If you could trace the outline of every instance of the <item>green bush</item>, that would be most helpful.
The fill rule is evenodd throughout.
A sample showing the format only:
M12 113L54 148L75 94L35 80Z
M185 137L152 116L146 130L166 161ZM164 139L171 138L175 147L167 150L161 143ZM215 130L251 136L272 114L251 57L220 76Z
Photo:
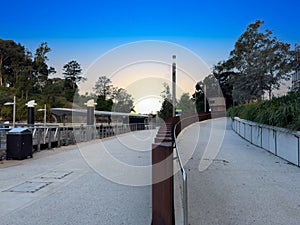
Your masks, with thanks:
M232 107L228 110L228 116L232 117L236 116L245 119L265 124L281 127L283 127L295 130L300 130L300 92L292 92L285 96L274 98L272 100L246 104Z

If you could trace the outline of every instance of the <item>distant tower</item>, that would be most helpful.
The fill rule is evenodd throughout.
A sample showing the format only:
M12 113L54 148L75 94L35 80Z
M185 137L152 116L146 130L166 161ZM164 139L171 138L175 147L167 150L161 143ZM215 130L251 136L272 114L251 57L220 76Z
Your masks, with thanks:
M300 91L300 46L298 45L295 46L295 51L296 63L295 72L292 76L292 91Z

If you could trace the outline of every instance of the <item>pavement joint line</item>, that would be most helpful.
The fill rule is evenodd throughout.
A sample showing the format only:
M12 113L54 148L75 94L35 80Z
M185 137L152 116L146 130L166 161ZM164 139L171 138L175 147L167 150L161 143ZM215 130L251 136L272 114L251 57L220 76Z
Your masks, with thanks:
M51 171L47 173L46 174L39 177L39 178L44 179L62 179L71 174L72 173L74 172L72 171L65 172L63 171Z

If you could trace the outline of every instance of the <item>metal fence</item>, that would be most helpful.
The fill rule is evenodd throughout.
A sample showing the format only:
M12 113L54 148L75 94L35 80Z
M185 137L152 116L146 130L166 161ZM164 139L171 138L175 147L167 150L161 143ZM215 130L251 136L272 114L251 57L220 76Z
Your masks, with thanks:
M77 143L90 141L96 139L100 139L133 131L143 130L152 128L153 127L148 125L142 124L115 124L111 125L105 124L98 124L94 126L81 125L67 126L29 126L26 124L16 124L16 127L23 127L27 128L32 131L33 144L34 150L38 151L42 149L49 149L54 147L58 147ZM11 124L2 124L0 127L0 149L2 152L6 150L6 137L7 133L10 129Z

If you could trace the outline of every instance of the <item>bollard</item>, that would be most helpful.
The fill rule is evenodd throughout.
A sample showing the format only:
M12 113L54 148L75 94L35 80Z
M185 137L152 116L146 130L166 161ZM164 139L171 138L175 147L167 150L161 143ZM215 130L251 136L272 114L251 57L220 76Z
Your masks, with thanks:
M34 108L37 104L36 105L35 100L33 100L29 101L29 102L25 104L28 108L27 124L34 125Z
M94 113L95 105L97 105L97 103L95 103L94 99L89 100L87 103L84 104L87 105L87 123L88 127L90 125L94 125Z

